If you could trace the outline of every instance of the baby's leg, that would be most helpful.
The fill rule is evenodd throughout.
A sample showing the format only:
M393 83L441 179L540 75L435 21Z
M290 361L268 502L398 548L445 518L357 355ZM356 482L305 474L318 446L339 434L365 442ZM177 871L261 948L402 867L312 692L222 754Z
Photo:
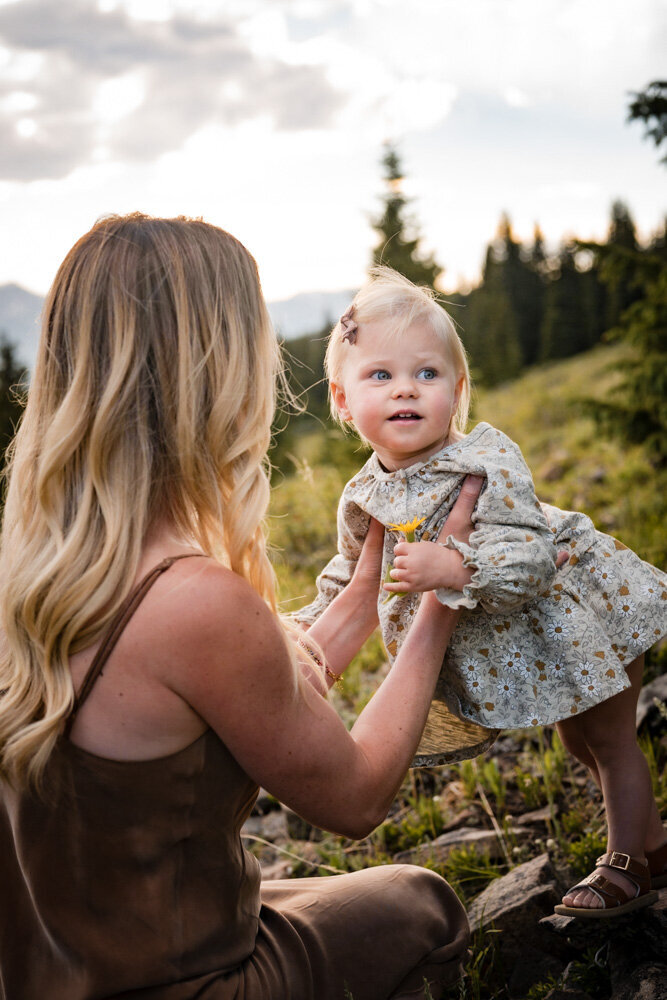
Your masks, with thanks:
M582 714L559 723L558 728L565 745L588 766L602 790L607 815L608 831L608 851L617 851L643 860L646 850L654 850L664 842L665 835L653 795L648 765L636 742L636 706L641 687L643 656L626 667L632 687ZM590 890L579 890L563 899L564 905L594 908L603 905ZM634 887L622 873L615 869L603 868L602 873L610 880L634 893Z

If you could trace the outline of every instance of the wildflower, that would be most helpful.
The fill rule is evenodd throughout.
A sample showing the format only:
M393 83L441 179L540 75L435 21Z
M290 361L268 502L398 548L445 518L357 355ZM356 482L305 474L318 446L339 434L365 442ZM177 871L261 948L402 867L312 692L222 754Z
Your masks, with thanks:
M416 528L420 526L426 519L425 517L419 518L415 517L412 521L401 523L391 523L387 525L390 528L397 531L401 531L405 536L407 542L414 542L415 538L414 535Z
M425 521L425 517L419 518L415 517L412 521L401 523L391 523L387 525L391 529L402 532L405 536L406 542L411 543L415 541L415 530ZM387 595L383 603L387 603L396 597L402 597L406 596L407 592L395 592ZM384 582L392 582L391 571L394 565L390 563L387 568L387 571Z

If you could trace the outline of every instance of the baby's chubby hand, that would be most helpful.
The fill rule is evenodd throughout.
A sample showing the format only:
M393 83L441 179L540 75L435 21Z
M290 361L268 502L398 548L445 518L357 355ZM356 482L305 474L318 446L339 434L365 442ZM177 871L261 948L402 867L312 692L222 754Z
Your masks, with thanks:
M460 590L472 579L473 571L463 568L461 555L455 550L451 550L436 542L421 541L412 543L400 542L395 546L393 566L389 574L392 580L383 584L384 590L393 593L423 592L445 587L455 590Z

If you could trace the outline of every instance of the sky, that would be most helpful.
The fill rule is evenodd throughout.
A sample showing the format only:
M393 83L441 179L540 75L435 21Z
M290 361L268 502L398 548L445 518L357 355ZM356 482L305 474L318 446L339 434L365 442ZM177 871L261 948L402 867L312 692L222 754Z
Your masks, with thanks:
M376 238L370 222L381 206L383 142L396 142L407 174L403 186L424 243L444 268L443 290L474 283L502 211L509 213L517 238L528 242L538 221L552 249L566 236L604 239L613 199L625 200L643 237L659 226L666 210L665 170L639 123L626 124L629 94L666 75L667 3L661 0L503 0L63 0L0 0L0 285L10 281L43 295L68 249L101 215L139 210L150 214L199 216L234 233L257 258L266 298L276 301L300 292L354 288L362 282Z

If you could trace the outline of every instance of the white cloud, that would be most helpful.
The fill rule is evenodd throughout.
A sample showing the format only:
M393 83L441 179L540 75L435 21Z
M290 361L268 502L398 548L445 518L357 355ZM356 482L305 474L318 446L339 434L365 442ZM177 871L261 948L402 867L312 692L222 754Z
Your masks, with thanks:
M99 9L91 0L23 0L10 6L0 6L0 38L13 50L0 87L0 99L17 88L18 82L35 100L35 131L31 134L18 122L20 111L5 103L0 118L0 142L3 146L2 175L10 180L65 176L78 165L98 159L97 142L102 142L109 156L127 160L151 160L170 149L179 148L188 137L211 122L233 123L268 114L277 129L298 130L328 123L341 100L321 68L254 54L227 15L219 13L205 21L191 14L177 13L170 21L136 20L128 16L128 8ZM100 136L100 117L105 128ZM145 15L150 7L140 5ZM225 92L224 83L234 83Z

